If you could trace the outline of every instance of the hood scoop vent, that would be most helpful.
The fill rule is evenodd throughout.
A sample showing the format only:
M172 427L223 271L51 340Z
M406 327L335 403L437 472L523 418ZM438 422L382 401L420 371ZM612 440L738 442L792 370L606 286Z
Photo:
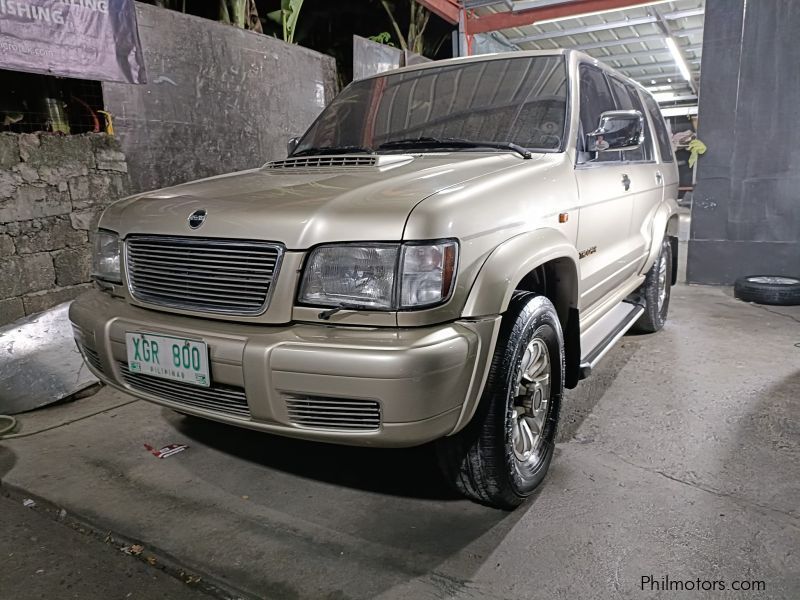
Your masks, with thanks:
M349 154L347 155L328 155L300 157L269 162L264 165L264 169L271 170L314 170L336 171L344 169L385 167L390 166L398 166L413 160L413 156L403 155L361 155Z

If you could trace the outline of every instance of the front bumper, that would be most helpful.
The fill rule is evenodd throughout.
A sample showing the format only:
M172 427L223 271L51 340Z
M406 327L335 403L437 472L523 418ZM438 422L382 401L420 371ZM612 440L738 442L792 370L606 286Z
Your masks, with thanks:
M185 413L270 433L342 444L393 447L418 445L458 431L472 417L483 387L501 317L463 321L422 328L374 328L308 324L273 326L242 324L182 316L140 308L100 291L91 291L74 301L69 310L77 341L92 371L104 382L133 395ZM182 383L172 384L143 375L132 377L127 371L125 333L137 331L199 339L209 344L212 391Z

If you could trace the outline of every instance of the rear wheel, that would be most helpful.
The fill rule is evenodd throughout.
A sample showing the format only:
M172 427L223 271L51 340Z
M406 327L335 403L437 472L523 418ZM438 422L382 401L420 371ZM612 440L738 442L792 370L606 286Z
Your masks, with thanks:
M641 289L645 302L645 311L632 328L634 332L647 333L652 333L662 329L667 319L671 291L673 262L672 257L672 246L668 238L665 238L661 246L661 252L646 276L645 281Z
M514 508L533 492L544 478L552 458L563 388L564 361L563 336L555 308L546 297L527 292L516 293L503 320L493 360L478 410L469 424L461 432L438 441L437 448L442 471L450 483L465 496L479 502L506 509Z

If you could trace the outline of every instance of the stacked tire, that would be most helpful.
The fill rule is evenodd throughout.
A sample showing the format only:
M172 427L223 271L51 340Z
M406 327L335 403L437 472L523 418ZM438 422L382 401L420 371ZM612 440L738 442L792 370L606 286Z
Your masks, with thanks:
M735 281L734 292L735 297L741 300L758 304L788 306L793 305L800 305L800 279L792 277L760 275L742 277Z

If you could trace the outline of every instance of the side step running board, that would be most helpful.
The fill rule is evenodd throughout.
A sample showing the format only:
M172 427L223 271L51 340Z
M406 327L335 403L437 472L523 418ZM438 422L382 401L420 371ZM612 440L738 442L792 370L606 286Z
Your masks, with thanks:
M592 326L586 333L581 335L581 347L586 349L581 359L580 368L580 379L584 379L589 376L592 370L621 337L629 330L644 312L644 307L626 302L621 302L599 321Z

